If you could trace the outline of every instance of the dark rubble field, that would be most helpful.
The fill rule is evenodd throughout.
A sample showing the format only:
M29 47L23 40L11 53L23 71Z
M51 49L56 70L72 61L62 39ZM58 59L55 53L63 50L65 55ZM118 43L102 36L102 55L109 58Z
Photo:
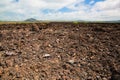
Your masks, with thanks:
M30 23L8 24L0 24L0 80L120 80L120 24L114 23L115 24L109 23L82 23L52 22L50 23Z

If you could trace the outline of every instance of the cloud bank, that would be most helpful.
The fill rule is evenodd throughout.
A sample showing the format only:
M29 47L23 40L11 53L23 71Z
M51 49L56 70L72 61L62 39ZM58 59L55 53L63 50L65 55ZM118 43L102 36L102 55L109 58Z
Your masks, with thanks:
M24 20L28 18L35 18L41 20L70 20L68 21L74 20L78 20L95 21L103 21L116 20L120 20L120 0L1 0L0 3L0 20L15 20L19 21L20 20Z

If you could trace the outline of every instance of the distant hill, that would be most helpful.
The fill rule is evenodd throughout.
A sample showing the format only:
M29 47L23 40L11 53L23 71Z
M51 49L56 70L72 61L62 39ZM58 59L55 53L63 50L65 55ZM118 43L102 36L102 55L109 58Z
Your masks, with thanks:
M77 20L73 22L76 22L74 23L78 22L82 22L93 23L120 23L120 20L107 21L91 21L81 20Z
M115 22L120 23L120 20L115 20L117 21L112 21Z
M29 18L29 19L24 20L30 22L34 22L39 21L33 18Z
M111 21L84 21L84 22L97 23L120 23L120 20L115 20Z
M116 20L112 21L104 21L102 22L109 23L120 23L120 20Z

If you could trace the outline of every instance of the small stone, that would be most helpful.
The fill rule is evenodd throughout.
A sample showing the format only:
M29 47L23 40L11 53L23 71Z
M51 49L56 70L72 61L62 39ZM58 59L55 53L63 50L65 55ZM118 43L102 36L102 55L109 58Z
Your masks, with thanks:
M19 70L19 66L17 65L15 65L16 72L17 71Z
M74 60L69 60L68 62L72 64L76 63L75 62Z
M107 78L103 78L103 80L109 80Z
M51 44L47 45L52 48L52 45Z
M86 60L86 58L81 59L84 60Z
M78 31L80 29L77 28L76 30Z
M86 34L87 37L91 37L91 34Z
M16 78L20 78L21 76L21 74L20 73L16 73Z
M4 53L8 56L16 55L16 53L14 52L10 52L8 51Z
M0 41L0 46L2 46L2 43Z
M46 58L52 56L49 54L44 54L43 57Z
M6 62L4 63L8 64L6 65L10 67L14 65L13 61L11 60L6 60Z
M81 73L84 74L86 77L88 73L84 71Z
M1 68L0 66L0 76L2 74L3 70L2 66Z
M86 79L88 80L92 80L92 77L90 76Z
M119 47L119 45L114 45L117 47Z
M95 77L99 80L101 80L103 79L99 76L97 76Z
M35 40L34 38L33 41Z
M4 52L0 51L0 57L4 54L2 53Z
M61 40L57 39L56 42L59 43L60 41Z

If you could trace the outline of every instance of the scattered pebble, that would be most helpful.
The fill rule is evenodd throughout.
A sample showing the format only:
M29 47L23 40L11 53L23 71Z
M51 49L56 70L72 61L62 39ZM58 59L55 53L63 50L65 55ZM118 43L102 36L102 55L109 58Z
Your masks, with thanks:
M101 80L103 79L99 76L97 76L95 77L99 80Z
M34 38L33 41L35 40Z
M43 57L46 58L52 56L49 54L44 54Z
M72 64L76 63L75 62L74 60L69 60L68 62Z
M103 80L109 80L107 78L103 78Z
M47 45L52 48L52 45L51 44Z
M77 28L76 30L78 31L80 29Z
M0 41L0 46L2 46L2 43Z
M88 80L92 80L92 77L90 76L86 79Z
M16 55L16 53L11 51L7 51L4 53L8 56Z
M56 41L58 44L60 40L58 39Z

